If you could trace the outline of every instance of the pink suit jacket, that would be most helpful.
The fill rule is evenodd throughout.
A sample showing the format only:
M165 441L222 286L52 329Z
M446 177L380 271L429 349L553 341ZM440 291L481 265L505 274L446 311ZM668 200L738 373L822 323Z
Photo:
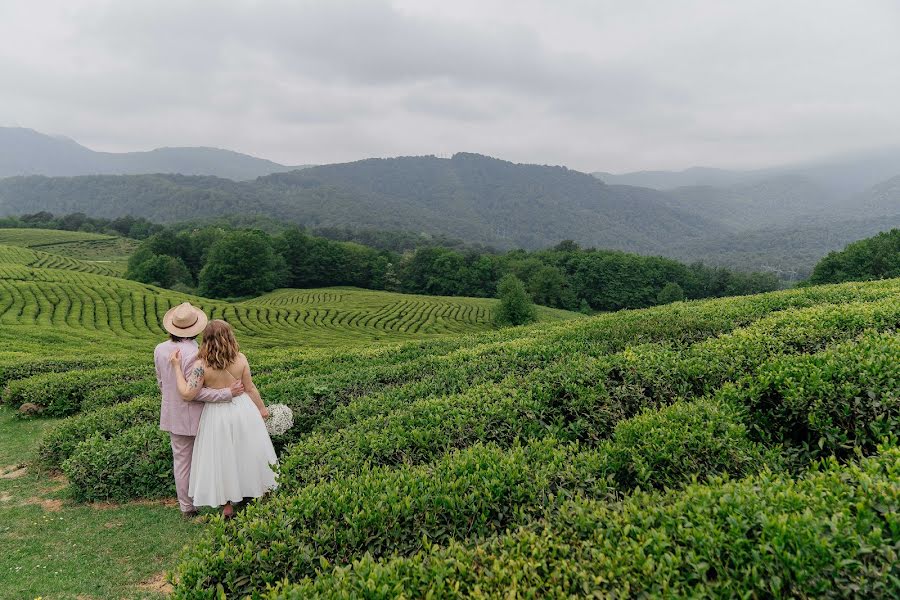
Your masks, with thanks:
M181 349L181 366L187 378L189 371L196 361L199 348L195 340L176 342L168 340L157 345L154 352L157 380L162 396L160 423L161 430L180 435L196 436L204 404L208 402L225 402L232 399L230 388L220 389L203 388L194 401L184 401L177 388L177 378L173 366L168 359L176 349Z

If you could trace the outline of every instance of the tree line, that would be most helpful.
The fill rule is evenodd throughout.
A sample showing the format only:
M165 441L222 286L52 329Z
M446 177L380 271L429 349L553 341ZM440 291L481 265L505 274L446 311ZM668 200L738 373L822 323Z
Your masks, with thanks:
M776 289L779 281L771 274L743 273L696 263L689 265L673 260L598 249L584 249L569 240L542 251L516 250L504 253L473 249L464 250L427 246L401 252L379 249L352 242L330 240L295 227L273 235L259 230L206 227L191 229L167 228L148 237L130 259L127 278L215 298L251 297L282 287L306 288L332 286L346 286L431 295L496 297L500 280L508 274L517 277L536 304L586 312L646 307L679 300L757 293Z
M0 217L0 228L26 228L47 229L116 235L141 240L164 230L165 227L140 217L125 216L112 219L95 217L90 217L80 212L59 216L46 211L42 211L34 213L12 216Z
M900 229L893 229L878 234L872 237L849 244L842 251L830 253L817 264L807 282L814 285L850 281L862 281L900 277Z

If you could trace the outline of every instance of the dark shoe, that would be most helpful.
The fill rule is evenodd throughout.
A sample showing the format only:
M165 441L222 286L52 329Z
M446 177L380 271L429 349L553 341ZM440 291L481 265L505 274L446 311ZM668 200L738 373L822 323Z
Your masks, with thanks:
M189 521L192 521L199 516L199 514L197 510L194 510L190 511L184 511L182 512L182 516L185 520Z

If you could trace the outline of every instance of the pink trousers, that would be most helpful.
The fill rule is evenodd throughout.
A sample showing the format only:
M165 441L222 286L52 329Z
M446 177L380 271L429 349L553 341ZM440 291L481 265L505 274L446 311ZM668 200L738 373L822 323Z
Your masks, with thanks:
M190 436L170 433L171 446L173 454L173 467L176 486L176 490L180 508L182 512L190 512L195 510L192 499L189 495L189 478L191 469L192 457L195 436Z

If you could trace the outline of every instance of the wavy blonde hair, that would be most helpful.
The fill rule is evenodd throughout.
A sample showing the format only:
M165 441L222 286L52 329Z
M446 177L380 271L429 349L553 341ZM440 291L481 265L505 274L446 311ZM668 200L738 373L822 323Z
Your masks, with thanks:
M224 370L237 359L239 352L239 346L232 329L228 323L222 320L211 320L203 331L203 342L199 352L199 357L209 368Z

